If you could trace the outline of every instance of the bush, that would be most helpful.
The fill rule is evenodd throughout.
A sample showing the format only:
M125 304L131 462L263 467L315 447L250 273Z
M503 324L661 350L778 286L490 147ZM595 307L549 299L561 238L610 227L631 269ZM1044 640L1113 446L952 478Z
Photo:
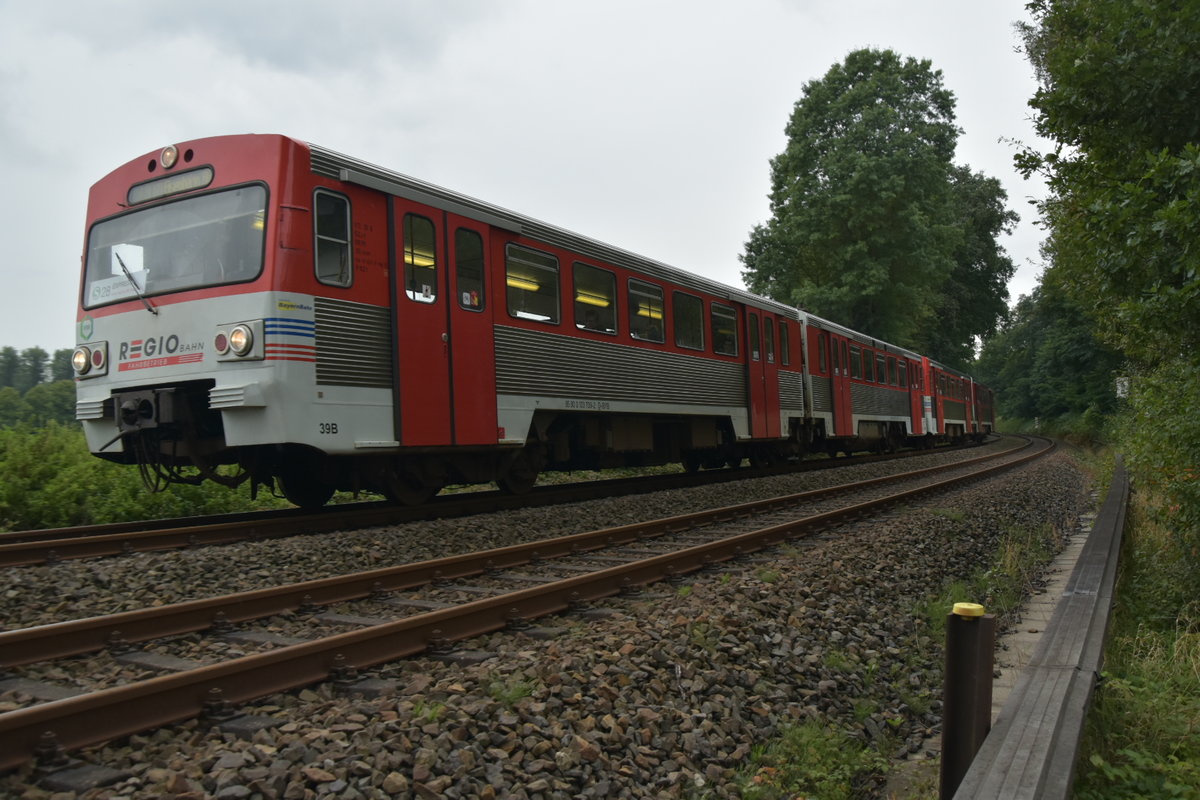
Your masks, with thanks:
M46 528L199 515L288 506L286 502L264 494L251 502L247 486L234 490L209 482L196 486L173 485L160 494L146 491L136 467L116 464L94 457L88 450L82 431L76 427L52 423L40 429L26 424L0 430L0 471L7 477L0 487L0 528L10 530Z

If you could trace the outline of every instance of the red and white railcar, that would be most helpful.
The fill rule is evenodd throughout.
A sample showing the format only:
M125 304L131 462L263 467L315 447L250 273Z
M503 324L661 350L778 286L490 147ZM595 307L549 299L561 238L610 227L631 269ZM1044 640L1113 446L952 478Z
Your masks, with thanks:
M190 141L132 160L91 189L78 323L77 410L94 453L112 460L143 463L164 480L276 481L297 504L319 505L336 489L365 489L417 501L449 482L497 481L515 491L530 485L540 470L679 460L697 466L780 452L804 430L801 326L798 311L363 162L280 136L246 135Z
M895 445L907 438L979 429L966 413L967 396L936 395L936 421L921 388L952 374L911 353L782 305L364 162L282 136L243 135L189 141L134 159L95 184L90 192L76 348L77 411L93 453L115 461L140 464L152 484L209 480L277 486L298 505L319 506L337 489L377 491L406 502L421 501L449 482L496 482L513 492L529 488L541 470L680 462L692 468L796 456L816 442L834 451Z

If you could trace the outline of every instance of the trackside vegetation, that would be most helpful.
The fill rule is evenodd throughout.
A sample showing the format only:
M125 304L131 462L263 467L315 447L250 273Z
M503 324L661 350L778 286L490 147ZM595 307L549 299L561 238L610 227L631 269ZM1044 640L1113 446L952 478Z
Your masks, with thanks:
M109 463L90 454L79 426L52 421L42 427L26 423L0 429L0 506L0 530L21 530L188 516L290 506L287 502L262 493L254 502L244 487L234 491L210 482L196 486L171 486L166 492L147 493L136 467Z

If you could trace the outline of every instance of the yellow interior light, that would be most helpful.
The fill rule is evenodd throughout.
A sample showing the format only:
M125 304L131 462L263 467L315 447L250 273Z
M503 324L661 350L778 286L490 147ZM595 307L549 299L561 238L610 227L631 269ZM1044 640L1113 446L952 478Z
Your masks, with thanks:
M506 279L507 285L514 288L523 289L529 291L536 291L540 289L540 284L533 280L518 276L508 275Z
M640 316L656 320L661 320L663 317L663 313L661 309L645 305L638 305L637 315Z
M409 250L405 250L405 261L407 265L425 268L430 268L435 267L436 261L431 253Z
M606 308L610 306L610 299L604 296L592 294L580 291L576 293L575 302Z

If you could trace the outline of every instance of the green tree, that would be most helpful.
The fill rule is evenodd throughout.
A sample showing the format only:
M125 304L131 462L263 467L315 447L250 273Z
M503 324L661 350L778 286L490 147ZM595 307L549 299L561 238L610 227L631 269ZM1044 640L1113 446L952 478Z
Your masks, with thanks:
M1010 234L1019 217L1006 207L1007 195L999 181L960 165L952 169L952 187L957 226L960 236L953 255L954 267L932 301L936 324L924 326L917 334L914 345L919 352L934 354L940 361L968 371L975 358L975 340L992 335L1007 315L1008 283L1015 271L1015 266L998 241L1000 234Z
M1084 311L1060 290L1051 285L1046 285L1021 298L995 335L986 340L975 371L982 383L1000 389L997 395L998 412L1004 417L1029 420L1037 418L1048 421L1063 417L1080 417L1090 411L1094 418L1116 409L1115 380L1122 373L1124 360L1120 354L1098 341Z
M834 65L822 79L807 83L787 125L787 149L771 161L771 220L752 229L742 260L748 288L900 344L910 343L921 324L935 312L932 299L954 269L953 254L959 239L954 223L951 167L957 136L953 96L929 62L902 57L891 50L862 49L849 54L843 63Z
M50 381L69 380L73 380L74 374L71 359L73 353L73 349L58 349L52 354L50 369Z
M0 428L12 427L21 423L29 417L29 407L21 395L14 387L5 386L0 389Z
M49 357L48 353L40 347L31 347L20 352L20 365L18 369L14 385L20 392L25 393L31 388L45 381Z
M0 349L0 387L16 387L21 364L20 355L14 347L7 346Z
M31 388L23 397L28 409L27 418L33 425L41 427L53 422L68 426L75 424L75 389L73 380L61 380L48 383L42 383Z
M1149 365L1181 357L1200 363L1200 195L1200 107L1195 100L1200 80L1200 2L1193 0L1172 3L1119 0L1036 1L1030 4L1035 23L1024 28L1025 46L1042 84L1033 101L1039 133L1057 143L1052 153L1024 152L1017 162L1028 172L1041 171L1048 178L1051 194L1041 210L1051 229L1052 276L1089 312L1102 336L1132 358Z

